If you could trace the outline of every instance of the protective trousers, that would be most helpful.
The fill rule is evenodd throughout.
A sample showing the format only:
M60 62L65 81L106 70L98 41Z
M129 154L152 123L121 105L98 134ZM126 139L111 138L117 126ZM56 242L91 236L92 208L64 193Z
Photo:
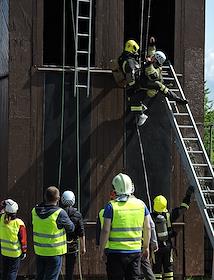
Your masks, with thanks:
M171 246L166 246L164 247L160 247L158 251L154 253L153 263L152 268L156 279L173 280L173 261L172 250ZM163 270L163 275L162 273Z

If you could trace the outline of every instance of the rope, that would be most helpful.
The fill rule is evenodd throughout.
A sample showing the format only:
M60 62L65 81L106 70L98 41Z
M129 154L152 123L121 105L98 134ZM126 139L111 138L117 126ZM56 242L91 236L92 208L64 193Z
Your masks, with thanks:
M63 158L62 160L63 154L63 146L64 128L64 112L65 94L65 86L64 88L65 82L65 0L63 0L63 56L62 75L62 88L61 107L61 115L60 134L60 146L59 159L58 178L58 186L60 189L62 170L62 164Z
M144 0L142 0L141 11L141 22L140 37L140 51L139 64L141 65L142 60L142 56L143 42L143 29L144 21L143 23L144 13Z
M148 41L149 31L150 19L151 5L151 0L149 0L148 10L147 23L146 36L146 40L145 44L146 42L145 49L145 56L147 55L148 47Z
M141 158L143 167L145 182L147 196L149 205L149 209L150 213L152 212L151 201L150 193L149 189L148 178L146 169L144 153L143 146L140 134L139 127L136 122L137 133L139 142L140 150L141 154Z

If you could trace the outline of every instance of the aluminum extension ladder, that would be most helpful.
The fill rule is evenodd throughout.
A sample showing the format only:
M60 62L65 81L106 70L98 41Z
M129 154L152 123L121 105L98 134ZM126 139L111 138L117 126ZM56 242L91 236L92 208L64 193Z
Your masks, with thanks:
M187 175L190 184L195 187L195 197L205 225L206 230L213 248L214 250L214 173L201 138L199 132L188 104L184 106L176 104L175 101L170 101L166 98L166 102L169 110L168 110L171 123L176 135L176 141ZM174 69L170 62L168 66L163 66L163 77L166 85L169 82L174 85L170 89L180 96L185 99L184 93Z
M91 45L91 34L92 12L92 0L77 0L76 7L76 18L75 41L75 62L74 85L74 95L75 97L80 89L85 89L87 97L89 97L90 87L90 67ZM81 72L81 78L79 77Z

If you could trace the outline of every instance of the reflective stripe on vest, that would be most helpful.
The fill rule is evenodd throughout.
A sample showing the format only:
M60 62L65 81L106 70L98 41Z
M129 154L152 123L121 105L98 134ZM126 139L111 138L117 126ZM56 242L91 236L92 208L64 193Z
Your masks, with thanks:
M113 216L112 225L109 238L109 249L118 250L141 250L142 231L143 227L145 212L145 207L142 201L134 197L130 197L127 202L123 202L111 201L113 209Z
M4 223L5 214L4 213L1 217L0 222L0 228L1 248L1 254L4 256L16 258L20 256L22 254L20 240L19 242L18 236L19 230L21 225L24 225L24 223L21 219L15 218L17 219L12 220L7 224Z
M36 213L35 208L33 208L32 212L33 232L34 250L37 255L46 256L55 256L65 254L67 251L66 237L65 230L63 229L58 229L56 221L58 217L58 216L62 209L61 208L57 210L52 214L48 217L44 219L41 219Z

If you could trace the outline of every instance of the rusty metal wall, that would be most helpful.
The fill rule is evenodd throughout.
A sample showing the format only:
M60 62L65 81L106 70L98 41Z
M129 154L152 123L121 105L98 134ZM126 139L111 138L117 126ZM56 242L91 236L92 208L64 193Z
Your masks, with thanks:
M9 12L9 4L8 0L4 0L0 2L0 42L0 132L1 130L0 137L0 152L1 156L0 167L0 182L1 186L7 186L7 158L8 136L8 64L9 42L9 32L8 28ZM6 189L7 188L3 187L1 192L0 199L5 198L6 194Z
M188 100L194 117L200 131L203 132L203 117L204 111L203 107L204 101L204 33L205 35L204 23L205 17L204 0L187 0L176 0L175 27L175 65L177 72L182 73L183 75L182 83L185 94ZM179 241L178 245L179 249L179 256L176 262L176 273L180 274L182 264L183 268L183 272L188 276L204 275L204 226L198 209L195 200L191 206L189 211L184 217L184 224L183 231L179 235ZM182 178L185 173L180 160L176 147L174 147L173 160L174 165L173 172L173 176L176 180L173 180L172 205L177 205L182 198L182 194L189 183L185 179ZM194 244L198 244L198 246L194 246ZM184 249L184 256L182 252Z

